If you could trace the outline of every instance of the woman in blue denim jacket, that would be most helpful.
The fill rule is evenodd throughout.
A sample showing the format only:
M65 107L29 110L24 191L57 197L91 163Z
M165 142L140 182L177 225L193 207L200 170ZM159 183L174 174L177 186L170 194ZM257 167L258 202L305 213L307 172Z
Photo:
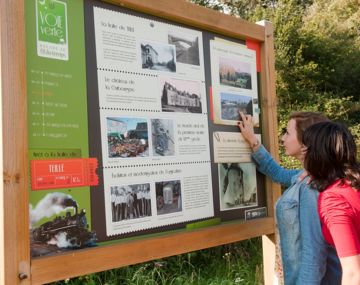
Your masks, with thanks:
M341 284L341 267L335 249L326 243L323 237L317 209L318 192L310 187L306 179L302 179L304 175L302 170L289 170L282 168L259 142L254 134L252 117L240 113L242 121L238 124L243 136L253 150L252 156L256 163L259 171L268 176L274 181L288 187L277 202L275 207L277 224L279 235L279 241L284 278L283 282L287 285L297 284L301 285L324 284ZM281 138L287 155L297 158L302 164L304 156L304 151L301 142L303 133L307 127L315 123L328 120L322 114L310 112L298 112L291 115L288 122L286 132Z

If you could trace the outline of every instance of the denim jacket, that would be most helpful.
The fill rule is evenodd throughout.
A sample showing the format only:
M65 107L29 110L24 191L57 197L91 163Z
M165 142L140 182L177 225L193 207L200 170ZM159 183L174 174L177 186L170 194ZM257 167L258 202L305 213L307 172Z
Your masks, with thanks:
M305 180L298 182L298 178L302 171L298 170L287 170L278 165L264 147L261 146L252 156L256 163L259 171L268 176L274 181L283 185L289 187L282 195L276 203L276 217L279 231L282 262L284 274L284 281L286 285L291 285L295 284L299 285L326 284L341 284L341 266L334 248L326 243L323 237L317 209L318 192L310 187Z

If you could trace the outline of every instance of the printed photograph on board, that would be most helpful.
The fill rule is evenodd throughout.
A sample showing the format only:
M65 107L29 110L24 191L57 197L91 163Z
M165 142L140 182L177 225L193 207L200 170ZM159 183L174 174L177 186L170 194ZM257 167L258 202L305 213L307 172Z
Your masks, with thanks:
M197 113L202 113L202 107L200 91L200 82L197 81L183 80L165 77L160 77L160 87L162 91L161 96L162 111L167 112L174 112Z
M221 119L224 120L228 120L237 121L241 120L241 118L239 114L239 112L243 112L244 114L253 115L253 104L252 97L230 93L221 92L220 94L221 106Z
M257 206L257 197L256 174L256 168L254 163L223 163L218 165L219 171L219 185L220 209L221 211L241 208Z
M149 182L144 184L139 184L120 186L110 186L111 204L112 222L120 222L126 220L130 220L150 216L152 215L151 207L150 186Z
M160 215L168 214L182 211L181 186L180 180L173 180L171 181L163 181L155 183L156 193L156 198L157 214Z
M148 127L147 120L143 118L133 118L111 117L107 117L107 132L108 154L109 158L116 158L139 157L145 157L149 156L148 141Z
M56 253L73 249L77 249L96 245L96 232L90 231L86 216L86 211L80 207L78 203L71 195L60 192L51 192L44 196L34 205L30 204L30 211L29 215L30 221L30 248L32 257L48 255L52 253Z
M167 44L151 42L141 42L141 47L142 69L149 69L159 71L176 72L176 57L175 46Z
M249 62L245 62L237 61L233 59L224 58L220 57L219 60L219 70L220 84L244 89L252 89L251 69L251 65Z
M175 150L174 131L173 120L163 119L151 119L152 142L152 148L154 156L170 156L175 155Z
M189 34L188 35L181 33L168 33L168 43L176 46L176 60L181 63L195 65L200 66L199 49L199 40L198 36Z

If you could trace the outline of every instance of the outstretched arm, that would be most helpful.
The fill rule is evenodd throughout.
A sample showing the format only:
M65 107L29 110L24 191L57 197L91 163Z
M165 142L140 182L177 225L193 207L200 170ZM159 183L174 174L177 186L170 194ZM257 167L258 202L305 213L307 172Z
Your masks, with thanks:
M298 174L302 170L292 170L286 169L282 167L275 161L271 155L265 148L262 144L252 155L253 160L256 162L257 168L260 172L270 177L273 181L288 187L292 182L292 177Z
M238 124L241 133L244 138L248 143L253 151L252 157L255 161L257 165L258 170L264 174L268 176L274 181L283 185L287 186L291 186L291 178L296 175L301 171L299 170L289 170L282 167L275 161L271 155L258 141L257 137L255 136L252 119L250 115L245 116L241 111L240 115L242 119Z

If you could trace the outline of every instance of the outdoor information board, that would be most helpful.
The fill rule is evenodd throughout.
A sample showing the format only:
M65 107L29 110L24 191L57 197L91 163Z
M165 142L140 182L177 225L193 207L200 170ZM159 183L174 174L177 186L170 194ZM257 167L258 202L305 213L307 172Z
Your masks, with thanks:
M25 68L26 76L18 75L26 85L26 93L22 89L26 110L17 118L26 135L21 159L7 158L8 149L14 148L3 121L4 145L4 165L15 160L22 170L24 191L20 185L11 186L22 195L22 208L4 208L4 216L21 213L25 219L16 222L23 234L4 234L5 249L9 238L18 240L23 256L6 262L8 250L4 251L4 264L8 263L16 277L6 272L4 281L38 284L222 244L261 235L273 233L273 203L279 189L258 173L251 159L251 151L238 130L239 111L253 116L258 137L273 153L277 145L274 135L276 127L274 101L272 39L267 39L265 33L272 37L271 27L252 24L182 1L167 1L161 5L132 0L103 2L94 0L32 0L18 2L9 8L24 12L22 19L25 51L18 62ZM14 194L6 191L9 186L4 182L4 205ZM190 7L196 13L189 17L181 12ZM244 28L244 32L235 33L229 24ZM15 115L3 106L3 113L10 118ZM15 102L8 99L13 108L17 108ZM2 98L10 95L2 90Z

